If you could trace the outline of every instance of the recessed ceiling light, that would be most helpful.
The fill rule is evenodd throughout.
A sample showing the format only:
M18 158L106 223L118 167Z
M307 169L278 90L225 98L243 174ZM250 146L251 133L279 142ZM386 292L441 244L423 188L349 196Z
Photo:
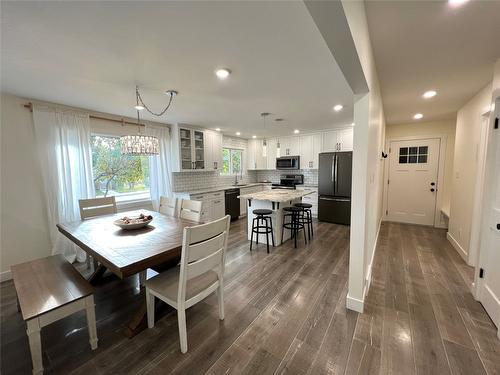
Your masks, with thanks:
M342 110L343 109L343 105L339 104L338 104L333 107L334 111L338 112Z
M294 132L294 134L298 134L301 132L297 129L295 129Z
M144 110L144 106L140 105L137 105L133 107L135 108L135 109L140 111Z
M273 121L277 122L281 122L285 120L282 118L277 118Z
M255 139L256 137L256 135L252 135L252 138Z
M355 126L355 125L354 121L352 124L351 122L351 126Z
M236 132L236 135L239 136L242 134L240 132Z
M224 80L228 78L231 73L232 72L228 69L226 68L223 68L216 70L215 74L219 79Z
M218 132L220 132L222 130L219 128L214 129Z
M426 91L422 96L424 96L422 97L428 99L433 97L437 95L437 92L433 90L428 90L430 91Z
M423 118L423 114L419 113L417 113L412 117L417 120L419 119L422 119Z
M453 6L457 6L461 5L465 3L470 0L448 0L448 3Z

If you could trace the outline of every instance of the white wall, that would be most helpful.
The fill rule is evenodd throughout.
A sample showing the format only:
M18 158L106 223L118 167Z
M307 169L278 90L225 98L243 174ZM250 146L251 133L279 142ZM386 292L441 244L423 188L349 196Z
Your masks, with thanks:
M352 198L349 277L349 289L346 306L357 311L363 311L364 298L369 288L372 261L375 250L380 222L382 215L382 198L383 164L380 157L385 137L385 122L379 84L369 35L364 2L342 1L343 7L369 89L369 93L360 97L355 98L354 113L354 123L353 185Z
M41 172L35 154L35 148L32 115L29 110L23 107L29 100L2 94L1 99L1 217L1 255L0 255L2 279L8 277L10 266L14 264L50 255L50 244L48 228L46 221L46 211L43 198Z
M451 192L449 229L448 237L461 256L465 259L468 259L471 230L471 224L473 212L474 194L477 169L477 156L480 138L482 116L489 108L491 104L492 85L490 83L478 93L465 105L458 111L457 115L455 145Z
M422 122L415 122L406 124L388 125L386 128L386 148L388 151L390 139L410 137L426 137L433 136L437 137L442 136L446 136L446 150L444 166L444 183L439 188L441 192L441 207L450 207L450 202L452 181L455 137L456 120L446 120L444 121Z

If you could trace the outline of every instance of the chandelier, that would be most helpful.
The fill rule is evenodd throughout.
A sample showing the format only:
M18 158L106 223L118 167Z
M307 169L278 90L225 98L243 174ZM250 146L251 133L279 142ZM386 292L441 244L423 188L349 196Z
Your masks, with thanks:
M154 116L162 116L169 108L172 102L173 98L178 92L174 90L169 90L165 93L169 96L169 101L166 107L160 112L156 113L150 110L141 97L138 87L136 85L136 103L135 108L137 112L137 119L138 133L134 135L128 135L120 137L121 147L121 153L127 155L142 156L159 155L159 141L157 137L141 134L140 111L145 109Z

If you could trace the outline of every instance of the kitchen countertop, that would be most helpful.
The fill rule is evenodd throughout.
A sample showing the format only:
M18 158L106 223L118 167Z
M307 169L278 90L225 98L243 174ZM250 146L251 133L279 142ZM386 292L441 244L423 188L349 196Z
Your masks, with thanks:
M193 195L223 191L236 188L241 188L239 189L250 187L261 185L268 185L272 183L256 182L258 183L250 183L239 186L235 186L233 185L214 187L190 191L174 192L174 194L186 194Z
M275 190L270 190L253 193L238 196L238 198L243 199L250 199L264 201L276 202L278 203L285 202L301 198L312 193L307 191L302 190L280 189L273 189Z

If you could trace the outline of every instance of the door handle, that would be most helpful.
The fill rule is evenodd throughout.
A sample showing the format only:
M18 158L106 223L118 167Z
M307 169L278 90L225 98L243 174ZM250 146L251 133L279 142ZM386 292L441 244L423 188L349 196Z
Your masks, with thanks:
M433 182L430 183L431 186L435 186L435 183Z
M430 191L433 192L436 190L433 188L431 188Z
M497 223L496 225L496 229L499 230L500 230L500 223Z

